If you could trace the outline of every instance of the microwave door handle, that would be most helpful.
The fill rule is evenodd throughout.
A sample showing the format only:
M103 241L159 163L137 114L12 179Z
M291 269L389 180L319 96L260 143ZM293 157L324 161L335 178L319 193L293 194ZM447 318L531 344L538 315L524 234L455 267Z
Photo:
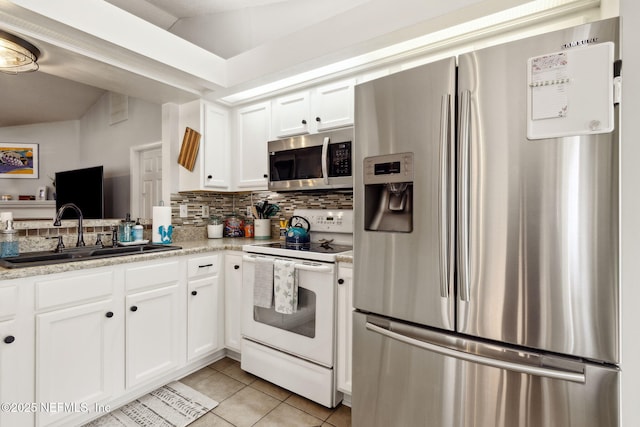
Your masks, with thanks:
M322 169L323 183L325 184L329 184L328 169L328 147L330 139L330 137L326 136L323 141L322 150Z

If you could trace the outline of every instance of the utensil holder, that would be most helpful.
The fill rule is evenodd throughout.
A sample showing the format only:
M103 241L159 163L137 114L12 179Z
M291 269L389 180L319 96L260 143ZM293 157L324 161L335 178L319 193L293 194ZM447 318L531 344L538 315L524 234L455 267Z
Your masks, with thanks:
M254 219L254 239L259 240L267 240L271 239L271 219Z

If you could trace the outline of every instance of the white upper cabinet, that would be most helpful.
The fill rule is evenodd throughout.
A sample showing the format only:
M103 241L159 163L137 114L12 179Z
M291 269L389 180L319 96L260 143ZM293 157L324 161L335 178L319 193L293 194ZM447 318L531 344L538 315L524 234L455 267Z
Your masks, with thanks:
M277 138L308 133L315 133L328 129L353 125L354 92L355 80L349 79L328 84L309 90L303 91L277 98L273 103L274 110L273 121L273 136Z
M200 143L203 149L204 167L203 186L207 189L229 189L231 185L230 153L229 114L227 110L214 104L204 103L203 108L204 129L203 134L204 143Z
M267 143L270 134L271 112L271 102L262 102L250 106L239 108L236 113L237 133L237 144L234 144L237 161L233 163L236 170L236 175L235 185L236 189L242 191L267 189L268 169Z
M329 129L353 125L354 121L354 91L355 81L350 79L337 82L318 87L315 91L314 96L314 101L315 113L314 120L318 131L323 131Z
M274 137L280 137L308 133L310 133L311 110L310 101L310 91L304 91L278 98L274 102Z

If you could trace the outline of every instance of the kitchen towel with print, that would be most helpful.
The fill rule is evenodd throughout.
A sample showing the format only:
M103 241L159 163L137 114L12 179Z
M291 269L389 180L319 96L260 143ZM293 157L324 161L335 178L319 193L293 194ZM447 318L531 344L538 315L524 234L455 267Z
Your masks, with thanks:
M276 259L273 265L275 312L286 314L291 314L297 312L298 300L298 293L297 272L295 268L296 261L280 260Z
M274 290L274 264L272 260L258 257L256 259L254 278L254 287L253 294L255 306L267 308L271 308L272 306Z

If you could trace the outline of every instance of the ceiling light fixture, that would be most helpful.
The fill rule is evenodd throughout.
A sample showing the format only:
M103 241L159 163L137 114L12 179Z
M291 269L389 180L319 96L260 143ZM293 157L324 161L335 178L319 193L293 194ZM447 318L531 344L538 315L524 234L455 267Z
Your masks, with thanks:
M30 72L38 70L39 66L37 62L40 52L37 48L30 43L16 36L1 30L0 31L0 71L9 74L16 74L26 72Z

